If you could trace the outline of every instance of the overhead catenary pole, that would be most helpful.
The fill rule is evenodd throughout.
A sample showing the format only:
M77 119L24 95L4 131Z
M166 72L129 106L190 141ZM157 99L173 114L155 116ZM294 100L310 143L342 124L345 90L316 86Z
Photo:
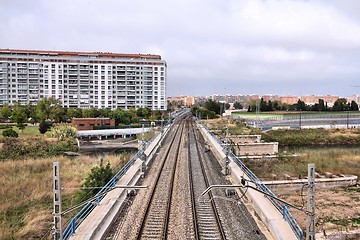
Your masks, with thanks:
M54 210L53 214L54 216L54 220L53 224L54 224L53 228L54 230L53 235L53 239L56 240L61 240L63 239L62 230L62 218L61 213L62 215L61 195L61 191L60 170L60 163L58 162L53 162L53 189L54 199L53 204Z
M229 128L227 124L226 131L226 145L225 143L226 149L226 155L224 159L224 168L223 173L224 175L228 175L230 173L229 168L228 166L230 161L229 160Z
M142 138L141 142L142 142L141 154L140 158L142 161L142 165L141 170L142 168L142 173L144 174L146 170L146 157L147 159L145 152L146 146L144 136L144 124L142 124Z
M315 164L308 164L308 193L307 208L307 212L310 214L307 214L306 221L306 240L315 240L315 225L316 221L315 214Z

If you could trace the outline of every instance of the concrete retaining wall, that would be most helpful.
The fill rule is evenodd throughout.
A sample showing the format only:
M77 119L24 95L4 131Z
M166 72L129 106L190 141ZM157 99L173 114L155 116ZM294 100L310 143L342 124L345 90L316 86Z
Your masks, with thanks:
M277 142L274 142L270 143L254 143L240 144L236 146L235 147L235 148L237 155L242 156L255 156L270 155L274 155L278 153L278 144Z
M232 135L228 138L234 143L237 144L254 143L260 143L261 141L261 135ZM224 137L220 138L223 139L224 139Z

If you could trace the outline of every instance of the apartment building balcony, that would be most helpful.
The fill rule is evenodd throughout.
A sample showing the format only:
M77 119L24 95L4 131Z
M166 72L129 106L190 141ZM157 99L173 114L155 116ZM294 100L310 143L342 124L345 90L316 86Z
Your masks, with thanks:
M29 79L33 79L36 78L37 79L38 78L38 74L29 74Z
M117 65L116 70L125 70L127 68L124 66L118 66Z
M39 88L39 86L37 85L29 85L29 89L34 90L38 90Z
M89 65L80 65L80 70L89 70Z
M18 63L17 66L17 68L27 68L27 64L25 63Z
M89 75L89 71L87 70L80 70L80 75Z
M75 90L73 91L77 93L78 89L78 87L76 86L68 86L68 87L69 90ZM71 91L68 92L70 93Z
M76 107L77 107L78 101L70 101L68 102L71 107ZM75 106L73 106L73 105L74 105Z
M78 81L69 80L68 83L68 85L77 85L78 83Z
M28 99L28 95L26 94L18 94L18 99L23 100L27 100Z
M78 67L77 65L76 65L68 65L68 69L76 69L77 71Z
M76 70L69 70L68 73L68 75L78 75L78 71Z
M25 74L18 74L17 77L19 79L27 79L27 75Z
M125 73L127 72L123 71L117 71L116 73L117 75L121 75L125 76L126 74Z
M29 74L37 74L40 72L36 69L30 69L29 72Z
M28 70L27 72L27 69L17 69L16 73L17 71L18 75L19 73L22 74L27 74Z
M39 96L37 95L29 95L29 100L38 100L39 98Z
M76 75L71 75L73 76L69 76L68 79L71 80L78 80L78 76Z
M73 100L76 99L77 100L78 99L78 95L69 95L68 98L68 99L72 100L71 99Z
M18 84L27 84L27 82L28 84L27 79L18 79L17 83L18 81Z
M34 95L38 96L39 92L38 90L29 90L29 94L30 96Z

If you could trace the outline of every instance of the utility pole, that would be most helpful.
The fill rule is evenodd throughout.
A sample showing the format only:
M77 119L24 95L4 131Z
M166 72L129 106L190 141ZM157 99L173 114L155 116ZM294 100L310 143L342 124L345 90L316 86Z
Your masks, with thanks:
M60 163L58 162L53 162L53 187L54 199L53 204L54 210L53 214L54 216L54 220L53 225L54 223L53 230L54 230L53 235L53 240L61 240L63 239L62 230L62 218L61 214L62 214L61 194L61 190L60 169Z
M146 157L147 159L145 152L146 144L145 146L144 133L144 124L142 124L142 149L141 153L140 158L142 162L142 167L141 167L143 175L144 176L146 169Z
M315 213L315 164L308 164L308 192L307 209L308 215L307 213L306 222L306 240L315 240L315 220L316 222Z
M224 168L223 173L224 175L228 175L230 172L228 167L229 161L230 163L229 156L229 129L227 124L226 131L226 145L225 143L226 149L226 157L224 159Z
M162 140L163 136L163 130L164 132L163 125L163 118L161 118L161 134L160 143L160 147L162 144L162 142L163 138Z
M256 101L256 127L259 127L259 119L260 105L260 101L258 98Z

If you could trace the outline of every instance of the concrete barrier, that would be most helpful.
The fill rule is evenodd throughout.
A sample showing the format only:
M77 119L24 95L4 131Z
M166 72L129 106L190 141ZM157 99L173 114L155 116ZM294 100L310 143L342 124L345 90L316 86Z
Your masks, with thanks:
M270 143L252 143L242 144L238 144L235 148L237 151L237 155L242 156L253 156L270 155L274 155L278 153L278 144L277 142L274 142Z
M248 189L245 193L246 198L248 199L256 213L264 224L268 229L274 239L281 240L296 240L298 239L288 223L284 219L282 215L270 201L261 193L251 189ZM218 143L202 125L198 124L200 131L203 136L207 141L210 148L222 166L224 164L222 160L226 157L225 153L223 151L223 146ZM235 162L231 161L228 166L230 170L231 174L231 179L234 184L241 184L241 176L248 180L250 179L248 177Z

